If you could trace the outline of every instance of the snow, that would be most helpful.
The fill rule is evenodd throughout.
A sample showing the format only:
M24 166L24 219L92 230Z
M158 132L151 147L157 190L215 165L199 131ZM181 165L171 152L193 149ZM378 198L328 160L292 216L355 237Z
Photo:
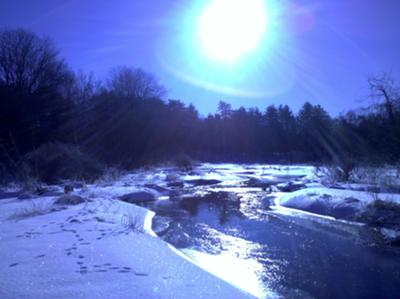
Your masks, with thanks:
M317 203L322 207L326 207L327 210L333 211L339 208L347 208L352 209L356 212L363 212L368 205L378 198L381 200L394 202L400 204L400 194L386 193L375 193L363 191L327 188L322 186L317 187L313 187L304 189L289 193L283 193L277 197L276 202L277 205L308 211Z
M73 193L89 200L85 203L77 206L62 207L54 204L56 197L43 197L30 200L20 200L16 198L0 199L0 256L0 298L108 298L250 298L259 297L263 294L273 295L262 288L255 271L262 271L257 264L240 263L233 249L218 257L189 249L184 250L184 254L158 238L151 229L151 223L154 213L143 208L117 200L121 196L129 193L143 191L153 194L157 200L156 205L171 205L169 190L175 190L167 186L169 182L183 182L185 191L198 193L223 191L236 193L252 201L252 192L261 192L262 188L245 184L252 178L263 182L290 182L307 187L291 193L277 192L278 188L271 188L269 196L275 198L276 207L272 207L274 213L293 216L300 221L305 217L320 218L312 221L325 221L351 232L353 224L349 223L345 225L335 219L347 219L346 213L360 213L372 202L378 198L385 201L392 201L400 204L400 194L367 192L370 186L365 182L361 181L350 184L338 184L334 189L323 186L320 179L315 174L314 167L306 166L215 164L202 164L189 174L165 167L136 171L125 175L115 181L100 180L95 184L86 186ZM399 232L382 227L381 233L389 239L399 238ZM215 180L220 182L212 185L195 187L191 180ZM240 240L234 239L231 244L240 244ZM306 219L303 225L308 225L310 221Z
M0 256L0 299L23 298L140 298L253 298L252 296L209 273L181 254L169 245L155 236L150 229L153 213L145 209L110 198L105 189L91 190L99 196L90 202L60 210L53 204L54 198L39 198L32 201L23 201L13 198L0 200L0 220L2 228L0 232ZM38 202L45 202L44 215L29 216L29 212L34 214Z

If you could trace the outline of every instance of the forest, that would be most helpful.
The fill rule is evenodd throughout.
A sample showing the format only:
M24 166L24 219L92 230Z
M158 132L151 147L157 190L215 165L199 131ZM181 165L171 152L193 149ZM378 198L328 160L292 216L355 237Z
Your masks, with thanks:
M199 114L195 106L184 104L181 100L168 99L166 89L155 75L138 68L127 66L118 66L112 69L104 80L97 80L95 74L73 70L62 57L59 50L52 40L40 37L34 33L23 29L3 29L0 33L0 169L3 179L18 175L16 169L21 169L21 163L31 171L40 164L54 170L62 163L69 163L79 156L79 168L91 168L93 173L103 167L114 167L130 169L178 159L189 159L199 161L248 163L252 162L338 164L344 176L356 164L398 163L400 156L400 96L399 87L390 75L385 74L367 78L371 93L367 107L333 117L321 106L306 102L297 113L287 105L271 105L262 110L255 108L234 108L224 100L220 102L215 113L204 116Z

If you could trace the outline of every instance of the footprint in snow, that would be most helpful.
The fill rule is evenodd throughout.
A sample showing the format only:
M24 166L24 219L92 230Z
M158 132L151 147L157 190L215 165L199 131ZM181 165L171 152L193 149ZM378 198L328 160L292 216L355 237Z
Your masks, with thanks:
M36 259L41 258L43 258L47 255L44 254L40 254L42 255L39 255L35 257Z
M9 267L14 267L20 264L18 263L12 263L14 264L10 264Z
M80 271L76 271L74 272L82 274L86 274L89 272L86 270L81 270Z
M77 219L72 219L68 221L70 222L68 223L81 223L81 221Z

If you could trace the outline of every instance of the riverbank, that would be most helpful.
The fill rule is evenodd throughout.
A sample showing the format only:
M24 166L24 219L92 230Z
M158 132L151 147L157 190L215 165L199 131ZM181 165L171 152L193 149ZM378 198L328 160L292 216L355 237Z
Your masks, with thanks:
M38 198L26 200L15 198L0 199L0 219L2 228L0 232L0 298L8 299L19 298L103 298L107 299L114 298L253 298L252 296L234 287L200 268L162 240L154 236L150 229L153 213L145 209L113 199L98 197L74 206L54 204L57 197Z
M79 182L65 182L61 185L42 187L40 195L17 192L0 193L0 220L2 225L0 253L4 257L0 263L0 298L72 298L248 298L252 296L259 298L331 298L346 297L374 298L378 297L393 298L398 292L399 253L394 243L398 237L392 234L397 222L385 227L350 217L364 215L366 220L396 220L400 214L385 208L398 201L396 192L386 193L365 183L324 185L323 178L317 177L312 166L203 164L188 172L170 167L137 170L116 178L100 180L90 186ZM384 201L375 206L377 213L363 214L378 199ZM330 283L335 276L335 284Z

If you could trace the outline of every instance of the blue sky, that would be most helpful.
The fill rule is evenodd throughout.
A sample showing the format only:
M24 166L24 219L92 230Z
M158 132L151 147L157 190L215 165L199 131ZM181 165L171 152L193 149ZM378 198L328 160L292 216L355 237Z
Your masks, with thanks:
M51 36L57 44L62 55L74 69L92 71L103 78L111 67L121 65L141 67L157 76L169 92L168 97L195 104L203 115L215 111L219 100L230 102L235 107L243 106L250 107L256 106L262 109L271 104L289 104L295 111L306 101L322 105L334 115L346 110L366 105L368 92L367 83L368 76L389 71L399 82L400 76L400 1L396 0L302 0L293 1L265 0L271 13L271 38L249 61L237 66L226 68L209 61L201 60L194 52L194 37L195 19L209 0L145 0L141 1L123 0L60 0L10 1L0 0L0 26L12 28L19 27L28 28L41 35Z

